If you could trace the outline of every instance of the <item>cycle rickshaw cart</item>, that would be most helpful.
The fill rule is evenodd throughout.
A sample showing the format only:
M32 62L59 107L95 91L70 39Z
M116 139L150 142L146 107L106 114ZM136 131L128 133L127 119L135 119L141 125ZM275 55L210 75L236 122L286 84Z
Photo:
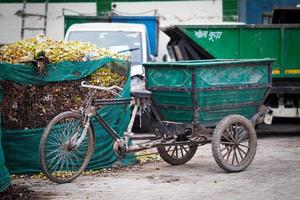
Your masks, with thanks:
M94 90L87 98L82 108L78 110L68 111L60 114L50 121L42 136L40 146L40 156L42 169L46 176L53 181L59 183L71 182L85 169L93 152L94 140L94 134L90 119L94 116L102 126L113 139L113 148L117 156L121 158L130 153L155 147L163 160L172 165L180 165L189 161L197 151L197 147L211 142L213 156L217 164L227 172L239 172L248 167L254 158L256 152L257 140L255 126L263 121L264 115L268 110L262 105L271 87L272 59L240 60L224 60L217 59L211 60L184 61L160 63L148 63L144 64L146 79L146 90L135 91L131 93L132 98L118 98L103 100L94 98L94 93L103 90L114 92L118 87L113 86L109 88L94 86L84 82L80 85ZM97 106L106 105L117 105L131 105L133 108L130 122L124 136L120 137L101 116L96 114ZM137 112L146 122L154 136L145 138L146 141L131 143L135 138L132 128Z

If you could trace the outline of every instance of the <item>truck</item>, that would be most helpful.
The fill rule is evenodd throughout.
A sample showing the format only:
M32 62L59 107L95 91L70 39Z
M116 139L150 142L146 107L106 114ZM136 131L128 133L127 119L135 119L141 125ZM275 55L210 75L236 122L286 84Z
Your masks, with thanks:
M265 101L265 105L271 109L264 119L266 124L272 124L274 118L300 118L300 61L299 57L300 47L300 8L291 8L293 18L292 21L288 20L287 9L283 10L276 10L273 14L272 24L225 25L180 25L165 28L163 31L171 38L168 44L168 49L171 59L176 61L185 60L212 59L244 59L273 58L277 60L273 63L272 75L272 88ZM277 16L281 12L280 17ZM297 16L298 20L294 18Z
M143 81L144 73L142 63L154 61L154 57L157 53L158 24L156 18L157 17L148 17L118 16L110 17L88 16L83 17L65 16L65 24L67 28L65 38L66 41L75 40L92 43L99 47L108 49L113 52L123 54L129 56L131 59L131 89L134 90L143 87Z

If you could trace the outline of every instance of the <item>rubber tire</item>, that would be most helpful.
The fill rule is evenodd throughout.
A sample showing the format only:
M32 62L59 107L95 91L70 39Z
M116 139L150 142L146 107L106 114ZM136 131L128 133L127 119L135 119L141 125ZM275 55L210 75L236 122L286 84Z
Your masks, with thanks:
M93 153L94 145L94 135L90 125L90 127L87 132L87 136L89 137L88 142L88 149L84 161L81 166L78 172L72 176L68 179L59 179L51 175L46 164L44 151L46 142L49 134L53 126L55 126L58 122L64 118L68 117L72 117L79 118L80 116L79 112L70 111L66 111L66 112L61 113L54 117L49 123L45 129L41 137L39 148L39 152L40 158L41 168L43 172L46 176L48 178L52 181L60 184L64 183L68 183L71 182L79 176L85 169L88 164L91 157Z
M257 139L256 132L253 126L249 120L244 117L240 115L229 115L223 119L219 122L214 130L212 137L212 153L214 158L216 162L221 168L227 172L239 172L243 170L249 166L255 157L257 144ZM249 149L245 158L241 165L237 166L234 166L229 164L224 160L219 148L220 144L220 140L223 133L226 128L231 124L237 122L238 122L244 125L248 130L250 144L249 145Z
M157 150L160 156L163 160L169 164L174 165L182 165L186 163L187 162L192 159L192 158L195 154L197 150L198 146L196 145L192 146L190 146L190 150L189 152L184 158L180 159L176 159L169 155L164 146L159 146L158 145Z

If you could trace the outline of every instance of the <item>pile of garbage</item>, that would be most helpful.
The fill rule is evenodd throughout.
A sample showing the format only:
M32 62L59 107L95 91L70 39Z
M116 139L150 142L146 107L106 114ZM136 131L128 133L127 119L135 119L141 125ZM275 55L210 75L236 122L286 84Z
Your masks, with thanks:
M125 84L127 77L121 64L115 63L108 63L89 76L78 80L57 82L50 83L44 86L28 85L24 85L10 81L0 81L3 91L3 99L1 107L2 121L1 125L3 129L29 129L45 127L52 118L63 111L80 108L87 94L87 89L78 87L82 81L87 81L94 85L99 85L108 87L113 85L117 85L121 87ZM75 41L68 42L51 40L47 37L41 35L36 37L20 41L0 48L0 62L11 63L11 64L35 62L40 52L43 52L49 63L55 63L63 61L84 61L98 59L109 56L115 59L128 59L121 55L113 53L105 49L98 48L92 44ZM102 99L114 98L111 93L101 91L97 93L97 98Z
M65 61L84 61L100 59L104 57L111 57L115 59L129 59L123 55L118 54L110 51L104 48L99 48L95 45L87 42L73 41L69 41L53 40L43 35L39 35L32 38L18 41L12 44L6 45L0 48L0 62L4 62L14 64L23 63L27 63L37 61L38 57L42 54L48 59L49 63L55 63Z

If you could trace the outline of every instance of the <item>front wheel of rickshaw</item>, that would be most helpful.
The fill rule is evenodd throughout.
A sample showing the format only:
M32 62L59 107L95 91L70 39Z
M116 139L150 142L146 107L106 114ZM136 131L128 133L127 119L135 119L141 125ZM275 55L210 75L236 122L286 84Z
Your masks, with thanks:
M83 137L81 142L77 145L76 141L80 140L82 131L86 128L82 122L81 116L79 112L68 111L60 114L53 118L49 123L45 129L41 137L40 145L39 150L40 156L41 168L45 175L51 180L57 183L68 183L72 181L78 177L86 167L92 155L94 147L94 138L93 133L91 127L88 128L85 137Z
M182 165L189 161L194 155L196 153L198 145L173 145L171 146L159 146L158 145L157 150L161 158L166 162L172 165Z
M218 123L213 133L212 140L212 153L215 160L218 165L227 172L238 172L243 170L249 166L253 160L256 152L257 142L257 138L255 130L250 121L244 117L240 115L231 115L226 117Z

